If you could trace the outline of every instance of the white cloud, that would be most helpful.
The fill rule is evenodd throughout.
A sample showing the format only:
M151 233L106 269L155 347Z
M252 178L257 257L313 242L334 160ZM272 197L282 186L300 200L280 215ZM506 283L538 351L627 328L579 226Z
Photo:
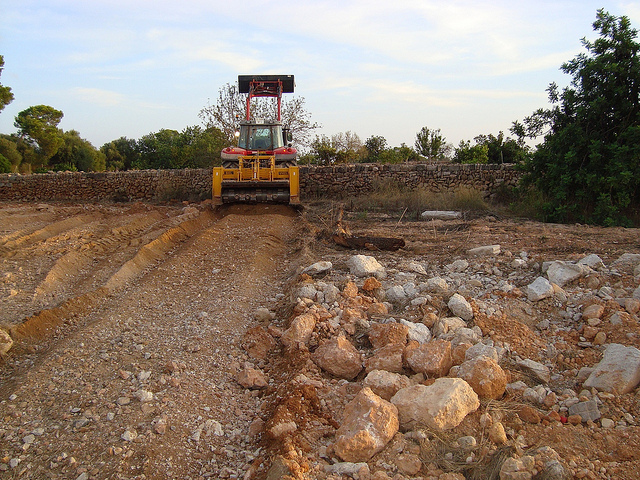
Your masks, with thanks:
M126 104L126 96L120 93L112 91L95 88L76 87L72 89L72 95L79 99L80 101L97 105L101 107L112 107L124 105Z

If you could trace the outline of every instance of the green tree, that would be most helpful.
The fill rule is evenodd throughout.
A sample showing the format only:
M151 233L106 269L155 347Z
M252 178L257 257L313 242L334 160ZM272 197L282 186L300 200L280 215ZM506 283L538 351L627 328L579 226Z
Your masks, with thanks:
M129 139L125 137L120 137L120 138L103 145L99 150L106 156L106 169L111 171L118 170L130 170L133 166L139 160L140 154L137 148L137 141L134 139Z
M220 155L222 149L228 145L227 140L222 131L214 127L204 129L199 126L191 126L186 128L180 133L179 148L179 154L182 158L183 168L207 168L213 165L220 165L221 160Z
M4 135L0 134L0 155L4 156L11 164L11 171L17 171L19 166L22 161L22 156L18 150L16 139L8 135Z
M13 101L14 97L10 87L4 86L0 82L0 112L9 104ZM0 55L0 77L4 66L4 59L2 55Z
M416 134L415 149L417 153L429 159L442 158L446 156L449 152L450 148L446 142L446 138L441 134L440 129L431 130L426 125Z
M50 167L54 170L87 171L105 171L106 158L105 154L96 149L90 142L85 139L81 138L79 132L72 130L62 133L63 144L58 149L56 153L50 158L49 163Z
M514 122L512 132L523 137L544 135L544 141L526 164L525 185L533 185L546 196L545 213L553 221L580 221L603 224L629 224L634 216L637 221L640 198L640 72L640 45L636 40L638 31L632 28L627 17L616 17L600 9L592 26L600 35L595 41L581 40L586 52L563 64L561 70L572 76L571 84L560 92L555 84L550 85L548 91L551 108L538 110L522 122Z
M455 150L452 162L466 164L476 164L474 163L484 164L488 163L489 158L488 155L489 150L488 145L476 143L475 145L471 145L471 143L468 139L467 141L460 141L459 146Z
M9 173L12 171L12 167L11 163L6 157L1 154L0 155L0 173Z
M35 162L37 166L46 166L49 159L56 153L58 149L64 142L61 130L57 128L63 116L62 112L46 105L36 105L28 108L18 113L15 118L14 125L18 130L18 134L23 140L33 147L36 154Z
M387 141L384 137L375 135L368 138L365 142L365 146L367 153L365 161L372 163L380 162L380 157L387 148Z
M529 149L523 141L519 141L508 137L505 138L504 134L501 130L496 137L492 134L486 135L480 135L474 138L476 144L485 145L488 147L488 163L503 164L501 163L518 164L523 162L530 156Z

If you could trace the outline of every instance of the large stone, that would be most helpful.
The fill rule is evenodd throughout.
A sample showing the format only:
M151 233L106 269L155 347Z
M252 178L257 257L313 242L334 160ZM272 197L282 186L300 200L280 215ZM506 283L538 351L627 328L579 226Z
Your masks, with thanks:
M372 356L365 361L365 368L366 372L370 372L374 370L383 370L388 372L401 373L403 370L403 358L405 346L401 344L388 344L374 351Z
M434 324L433 331L434 336L438 337L445 334L454 333L457 329L466 327L467 325L465 321L458 317L444 317L446 318L441 318Z
M499 474L500 480L532 480L535 469L535 459L531 456L524 456L520 458L508 457L501 466Z
M404 346L407 340L407 335L409 330L408 326L399 323L392 322L388 323L372 323L371 327L367 333L370 342L375 350L389 344L400 344Z
M428 219L449 220L456 219L461 217L461 212L455 211L442 211L438 210L434 211L428 210L421 213L421 217L424 219Z
M439 277L434 277L429 279L425 282L420 284L419 287L420 291L422 291L439 295L446 295L449 290L449 286L447 282L443 278Z
M579 415L583 422L591 421L595 421L601 418L601 414L599 410L598 406L595 400L588 400L571 405L568 410L569 415Z
M14 342L8 332L7 333L4 329L0 329L0 355L4 355L9 352L12 347Z
M460 317L464 320L468 321L473 318L473 311L471 306L467 300L461 295L456 293L450 297L448 302L448 306L454 316Z
M528 300L532 302L536 302L543 299L550 297L554 295L554 289L550 282L543 277L539 277L526 287L526 291Z
M593 272L593 270L584 264L577 264L561 261L554 261L549 266L546 273L549 281L561 287L575 280Z
M604 264L602 260L597 254L591 254L584 257L576 263L581 265L585 265L595 270L599 269L604 268Z
M481 246L467 250L467 254L471 256L488 256L499 255L501 251L500 245L489 245L485 246Z
M362 360L360 352L343 336L339 336L328 340L321 344L311 356L314 363L327 372L335 376L349 380L353 379L359 374L362 369Z
M640 350L634 347L617 344L610 344L605 351L603 358L595 367L593 371L584 383L584 388L595 388L598 390L616 394L624 394L632 391L640 382Z
M533 377L539 381L545 383L549 383L551 378L550 371L548 367L530 359L521 359L516 362L519 367L527 374Z
M460 378L439 378L431 386L415 385L401 389L391 398L391 402L397 407L401 427L405 430L409 430L419 426L425 426L439 430L448 430L457 427L467 415L476 410L480 405L478 397L469 384Z
M503 369L498 365L496 361L488 357L482 356L465 362L458 369L457 376L466 381L480 398L497 399L501 398L505 391L507 382L507 377Z
M270 351L276 346L276 342L272 335L270 335L261 325L250 329L246 332L243 338L242 346L252 358L259 359L265 359Z
M376 395L370 388L364 387L345 408L343 421L336 433L336 441L333 449L341 459L348 462L365 462L382 450L398 431L399 425L397 408L392 404Z
M407 376L381 370L372 370L365 378L363 382L363 386L368 387L377 395L386 400L390 400L393 395L403 388L410 386L411 382Z
M464 357L465 361L473 360L473 359L484 356L492 359L496 362L498 362L500 358L497 349L491 346L481 343L477 343L465 350Z
M640 265L640 254L628 253L624 253L610 265L612 267L623 273L632 274L637 266Z
M377 278L386 278L386 272L383 266L372 256L358 255L354 255L347 260L346 264L352 274L361 277L366 277L373 276Z
M328 271L332 269L333 265L330 261L320 261L315 263L304 269L302 273L304 273L313 277L319 277L325 275Z
M413 340L419 343L427 343L432 339L432 335L430 330L425 324L412 322L407 320L401 319L400 321L402 325L406 326L408 328L408 332L407 336L409 340Z
M429 377L442 377L447 375L453 364L451 342L444 340L434 340L424 344L419 344L416 342L410 342L405 349L405 360L408 366L416 373L422 373Z
M401 305L405 304L409 299L406 294L405 289L401 286L397 285L390 288L385 291L385 300L392 304Z
M310 313L306 313L295 317L291 323L289 328L285 331L281 337L281 341L286 348L299 343L307 344L315 327L317 321L316 316Z

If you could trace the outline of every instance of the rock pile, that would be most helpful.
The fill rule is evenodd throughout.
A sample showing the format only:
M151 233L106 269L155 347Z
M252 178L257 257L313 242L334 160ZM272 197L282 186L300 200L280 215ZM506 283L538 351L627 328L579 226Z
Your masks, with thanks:
M581 470L576 460L563 458L551 447L527 448L538 440L526 437L525 425L581 424L598 428L624 428L637 422L629 413L615 420L602 415L612 397L634 391L640 382L640 350L626 344L638 342L638 312L640 308L640 255L624 255L607 267L596 254L574 261L535 262L524 252L515 255L494 245L469 250L466 257L443 266L417 262L403 263L393 256L385 260L356 254L337 266L325 260L306 268L291 293L293 315L283 328L273 323L267 326L268 345L279 343L285 359L297 368L278 391L276 415L270 419L271 436L289 452L274 464L292 479L305 468L313 478L394 478L463 479L462 473L486 468L504 445L510 445L512 454L501 460L499 478L503 480L538 477L562 479ZM318 402L313 421L301 421L288 400L302 387ZM455 446L443 459L432 455L436 443L446 437ZM300 442L318 455L301 454ZM574 358L594 360L581 368ZM616 280L631 277L633 287Z

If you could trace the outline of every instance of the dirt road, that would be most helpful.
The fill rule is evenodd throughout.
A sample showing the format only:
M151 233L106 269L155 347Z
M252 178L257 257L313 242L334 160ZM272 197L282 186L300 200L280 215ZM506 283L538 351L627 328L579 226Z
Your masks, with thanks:
M32 208L5 206L1 215L3 244L2 324L13 326L14 335L23 339L2 367L0 450L7 475L25 478L237 478L261 454L256 437L247 435L262 399L239 386L234 376L248 358L238 344L259 306L274 306L288 262L287 255L296 236L297 216L285 207L231 208L215 215L209 208L129 206L40 206ZM45 335L56 327L54 337Z

